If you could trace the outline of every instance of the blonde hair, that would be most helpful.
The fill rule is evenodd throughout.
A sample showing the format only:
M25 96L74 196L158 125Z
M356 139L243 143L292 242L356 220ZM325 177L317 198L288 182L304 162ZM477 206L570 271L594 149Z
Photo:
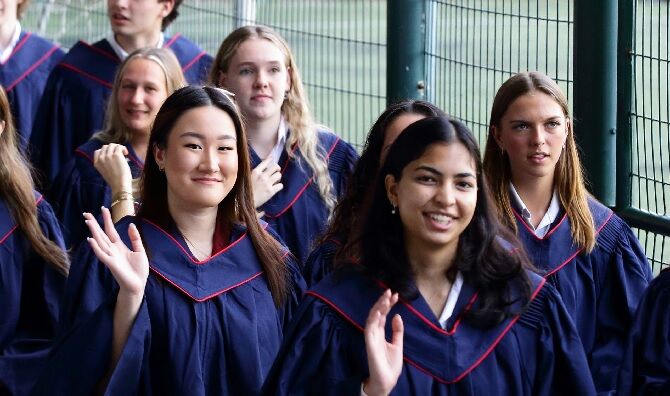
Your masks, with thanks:
M284 54L291 84L285 100L281 108L282 113L290 129L290 133L286 142L286 150L290 158L296 158L291 148L296 145L314 174L314 178L321 197L329 211L332 212L336 202L333 192L333 184L329 174L326 153L319 149L317 128L310 113L308 102L295 59L286 41L276 32L269 27L261 26L244 26L233 31L223 41L216 55L210 74L209 83L218 87L220 73L227 73L231 61L240 45L247 40L254 38L258 38L270 41Z
M489 131L484 158L484 170L504 224L517 232L516 222L512 210L508 191L511 180L511 169L509 161L494 137L494 128L501 128L501 121L509 106L519 97L530 92L539 91L551 97L560 105L567 120L567 136L564 150L556 166L554 184L561 204L571 221L571 234L574 241L588 252L592 251L595 246L595 228L593 218L588 205L588 193L585 186L583 171L574 137L567 99L557 84L550 77L538 72L526 72L514 75L504 83L497 92L492 107L489 125Z
M123 76L129 64L135 60L140 59L150 60L156 63L164 73L166 81L166 98L176 90L186 85L185 78L178 60L171 50L164 48L144 48L133 52L122 62L117 71L114 81L111 94L108 101L106 110L104 126L102 131L96 133L91 137L100 141L106 144L113 143L118 143L122 144L127 143L131 140L131 133L124 124L120 116L120 112L118 102L118 94Z
M0 130L0 184L0 196L6 203L19 229L30 243L33 250L48 263L63 275L68 275L70 264L68 256L64 250L46 236L40 227L38 219L38 209L35 203L34 184L31 174L30 164L18 148L18 135L13 122L9 104L4 88L0 86L0 120L5 121L4 130Z

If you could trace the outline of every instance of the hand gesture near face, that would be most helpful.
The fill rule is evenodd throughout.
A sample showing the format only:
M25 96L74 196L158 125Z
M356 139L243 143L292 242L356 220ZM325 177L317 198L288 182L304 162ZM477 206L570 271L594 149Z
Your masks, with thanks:
M132 176L130 168L127 161L128 149L123 145L112 143L103 146L94 152L94 166L102 176L107 183L111 188L113 194L122 191L132 192Z
M397 313L392 320L392 343L387 342L385 335L385 325L387 316L391 309L398 301L398 294L392 294L388 288L371 309L367 318L364 332L370 377L364 381L364 387L365 393L370 396L385 395L389 394L396 384L402 370L403 360L403 339L404 329L401 317Z
M279 165L272 163L272 157L270 156L264 160L253 170L251 176L255 208L258 208L269 200L278 192L283 189L283 185L281 182L281 169Z
M86 224L91 232L92 237L88 239L89 244L100 261L106 265L120 286L119 295L139 297L143 295L149 271L149 263L138 230L134 224L129 224L128 235L130 239L132 250L127 247L121 239L114 227L108 208L102 208L105 231L101 229L93 215L89 213L84 214Z

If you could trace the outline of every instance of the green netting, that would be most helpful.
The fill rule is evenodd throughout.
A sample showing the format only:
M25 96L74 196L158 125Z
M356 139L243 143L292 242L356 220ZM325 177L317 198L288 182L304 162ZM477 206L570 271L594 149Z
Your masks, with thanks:
M633 83L630 113L632 143L632 171L630 176L632 180L632 206L653 213L665 216L669 216L670 200L670 93L669 87L670 73L670 11L667 1L639 1L634 5L635 23L632 56L632 79ZM670 237L642 231L639 235L656 271L670 263Z

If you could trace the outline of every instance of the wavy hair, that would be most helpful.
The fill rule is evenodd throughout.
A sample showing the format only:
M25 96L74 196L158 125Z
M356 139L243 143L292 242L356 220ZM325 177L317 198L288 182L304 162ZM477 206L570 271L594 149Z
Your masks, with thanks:
M300 73L293 54L287 43L277 32L266 26L244 26L233 31L226 37L220 46L213 64L209 79L210 84L219 86L219 78L221 73L227 73L231 61L240 45L247 40L254 38L264 39L272 43L283 53L285 58L284 62L289 74L291 84L281 109L290 130L286 143L286 151L291 158L296 158L292 148L295 144L314 174L314 178L320 195L328 210L332 212L336 202L333 191L334 187L328 171L328 166L325 153L319 146L317 128L312 118L306 94L301 80Z
M34 251L63 275L68 275L70 264L67 253L56 244L45 236L39 225L38 216L38 209L35 204L34 187L30 164L18 148L18 135L12 117L9 103L4 88L0 86L0 119L4 124L4 130L0 130L0 184L0 196L6 203L19 229L25 236L30 243Z
M568 122L566 127L568 132L564 149L555 168L554 183L561 204L570 220L572 239L588 252L592 251L596 242L594 221L588 205L588 194L585 184L584 172L579 157L578 148L574 138L572 124L567 100L560 88L550 77L538 72L524 72L512 76L498 90L493 103L489 124L489 130L484 158L484 169L497 206L502 216L502 222L516 233L518 232L509 195L509 185L512 179L512 174L509 158L504 154L494 136L494 128L501 128L501 121L510 105L519 97L531 92L539 91L553 98L560 106Z
M128 130L121 118L118 100L119 91L124 74L127 69L129 64L136 60L141 59L152 61L158 65L163 72L166 82L166 92L168 96L173 93L176 89L183 87L186 83L180 64L173 52L169 49L163 48L144 48L132 52L121 64L117 70L113 84L112 89L107 105L103 130L94 134L90 139L96 139L106 144L113 143L125 144L131 141L132 132Z
M341 247L336 254L335 261L343 261L354 255L355 247L347 242L357 240L351 233L359 229L358 220L362 210L368 206L373 184L376 176L380 169L383 146L389 126L403 114L415 114L427 117L436 116L445 116L444 112L436 106L428 102L419 100L408 100L392 104L385 109L370 129L360 157L355 165L354 170L347 182L345 193L335 207L332 218L326 231L317 243L322 243L331 238L343 238ZM343 257L345 252L347 257Z
M288 268L284 260L284 251L279 244L260 224L254 207L250 175L251 173L246 135L236 103L221 88L188 86L176 91L164 102L155 120L149 141L150 153L156 148L166 149L170 133L182 115L189 110L200 107L209 106L216 107L230 116L235 127L237 140L238 172L235 185L218 207L220 221L244 224L260 260L276 306L282 305L289 293L289 275ZM154 155L147 155L141 181L141 207L137 215L166 228L173 222L166 199L168 183L165 173L160 171Z
M365 273L388 284L391 289L405 299L416 299L419 294L405 244L405 230L400 217L391 213L392 206L387 197L385 177L392 174L396 181L401 180L403 171L409 163L421 157L434 144L461 144L467 149L476 165L477 193L477 202L472 220L460 235L453 267L444 275L449 278L459 271L466 282L474 287L479 293L478 308L468 311L467 317L473 324L484 327L499 323L508 317L521 312L529 302L531 290L530 281L526 270L532 268L515 236L499 223L495 206L490 197L481 164L481 159L476 141L466 126L459 121L448 117L430 117L415 122L405 129L390 148L387 158L374 183L373 204L362 220L363 227L360 240L361 260L360 265ZM516 285L521 291L521 301L512 299L510 291ZM357 265L351 264L352 270Z

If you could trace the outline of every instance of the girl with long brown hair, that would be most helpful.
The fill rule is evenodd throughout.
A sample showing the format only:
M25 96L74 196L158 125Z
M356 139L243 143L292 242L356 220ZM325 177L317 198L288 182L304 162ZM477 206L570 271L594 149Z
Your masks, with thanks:
M247 142L240 116L232 96L218 88L189 86L176 91L163 104L153 126L141 183L142 205L136 217L125 217L114 226L108 209L103 210L104 232L91 214L85 214L86 222L92 234L75 259L66 294L65 314L61 324L66 334L39 384L39 391L64 395L74 390L89 395L96 387L111 394L254 394L258 392L278 350L284 327L301 293L304 283L286 248L279 244L257 219L252 197Z
M210 76L210 83L234 92L245 120L249 141L255 205L264 218L278 233L301 264L305 261L315 239L325 228L337 200L344 192L345 185L358 156L353 147L331 132L317 126L312 119L306 95L296 61L286 41L275 30L262 26L245 26L232 31L222 42L214 62Z
M26 395L34 382L35 373L44 363L52 340L55 334L59 311L59 303L69 269L69 263L59 225L49 204L35 191L30 166L19 149L18 134L14 126L7 97L0 86L0 394Z
M518 235L534 264L558 290L578 329L598 392L613 393L624 351L624 344L636 306L652 275L645 255L638 241L627 224L587 192L572 127L573 123L566 98L557 84L550 78L538 72L528 72L514 75L499 88L492 106L489 132L484 160L484 169L503 222Z

